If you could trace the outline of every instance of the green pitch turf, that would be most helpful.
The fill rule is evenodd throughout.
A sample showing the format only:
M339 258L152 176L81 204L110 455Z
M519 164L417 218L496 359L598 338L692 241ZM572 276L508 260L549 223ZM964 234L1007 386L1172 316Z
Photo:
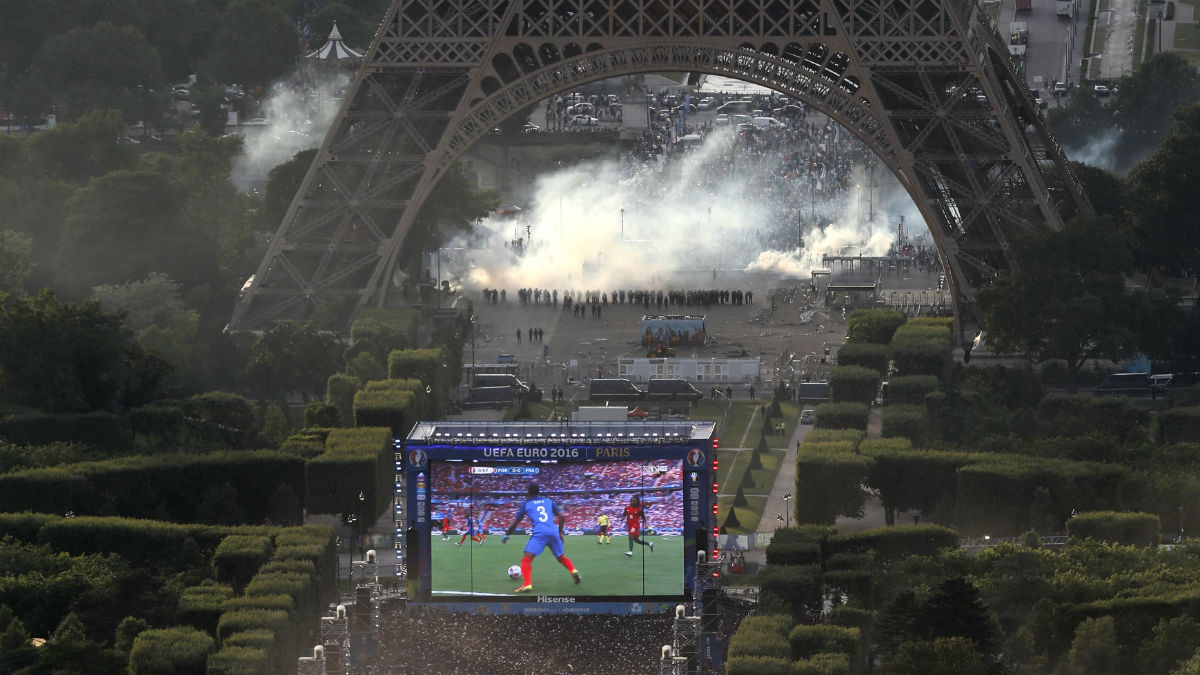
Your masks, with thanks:
M611 543L598 545L596 536L569 535L564 538L564 554L574 564L583 581L577 586L568 572L554 557L548 548L534 559L532 567L533 595L603 596L608 595L677 595L683 593L683 537L649 535L646 540L654 543L653 553L648 547L635 544L632 558L625 556L629 542L625 535L612 537ZM490 535L482 546L467 539L462 546L456 546L458 535L445 542L438 535L431 538L431 581L434 594L477 594L515 596L514 591L523 581L508 578L507 571L511 565L520 565L529 535L513 535L505 545L500 536Z

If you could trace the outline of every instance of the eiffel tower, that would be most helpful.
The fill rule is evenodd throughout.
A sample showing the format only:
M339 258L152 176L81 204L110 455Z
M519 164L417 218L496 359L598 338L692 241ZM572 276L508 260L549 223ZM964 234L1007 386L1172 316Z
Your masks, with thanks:
M346 326L362 308L387 305L396 288L397 258L419 209L441 176L476 142L507 117L550 96L596 80L637 73L680 71L726 76L770 87L823 113L861 139L897 177L921 212L949 274L958 324L980 322L973 292L1000 270L1011 268L1010 241L1036 227L1060 228L1065 219L1092 212L1078 182L1014 68L1005 45L977 0L393 0L335 119L254 276L237 303L229 329L254 330L284 319L303 320L317 314Z

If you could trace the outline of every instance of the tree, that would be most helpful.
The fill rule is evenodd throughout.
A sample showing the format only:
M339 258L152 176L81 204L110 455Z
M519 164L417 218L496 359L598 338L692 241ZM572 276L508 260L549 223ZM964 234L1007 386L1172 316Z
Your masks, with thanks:
M132 647L133 643L138 635L151 627L145 619L138 617L128 616L119 623L115 632L113 640L114 649L119 652L128 653Z
M155 171L115 171L94 180L85 188L78 190L67 203L67 221L60 246L58 268L61 285L82 297L95 285L119 283L147 277L152 272L168 273L186 290L216 279L214 242L203 233L181 226L179 195L167 177Z
M290 433L290 426L282 409L277 405L272 405L267 408L263 416L263 422L259 434L259 441L262 446L268 448L278 448Z
M972 641L980 654L991 655L996 649L996 636L987 608L975 586L962 577L948 579L941 583L928 599L923 607L918 628L923 634L931 638L948 637L953 638L960 637Z
M1047 122L1054 135L1062 145L1072 148L1084 148L1105 133L1116 134L1112 113L1102 105L1098 98L1085 92L1081 92L1069 97L1066 104L1051 108L1047 114Z
M317 152L316 148L299 151L289 160L272 168L269 173L262 212L263 227L272 230L279 227Z
M905 642L900 645L896 656L881 665L879 672L898 675L965 675L990 673L994 670L981 656L976 647L969 639L956 637L941 637L931 641Z
M1136 662L1140 670L1147 673L1166 673L1172 671L1193 654L1200 643L1200 624L1192 617L1186 615L1168 619L1160 619L1150 639L1144 642L1138 654Z
M1138 265L1144 269L1164 268L1169 273L1194 270L1200 265L1200 228L1180 225L1195 223L1200 209L1200 191L1196 190L1194 178L1195 167L1200 166L1200 102L1176 110L1174 131L1155 152L1137 165L1129 176L1130 211L1138 240Z
M81 116L77 121L61 124L52 129L37 134L29 140L28 157L37 172L47 177L78 183L121 169L132 169L137 164L138 154L134 146L120 141L126 130L119 110L103 110L92 110Z
M129 119L139 119L145 90L161 87L164 80L158 50L148 44L140 31L128 26L118 27L105 20L91 26L74 28L61 34L49 36L35 57L34 68L54 98L59 116L68 121L96 108L110 108L122 110Z
M1121 141L1121 153L1128 161L1152 151L1171 133L1173 117L1177 107L1196 103L1200 98L1200 73L1181 55L1172 51L1158 52L1140 64L1132 73L1121 78L1118 84L1118 92L1113 103L1113 114L1123 133Z
M1120 663L1113 617L1109 616L1085 619L1078 626L1062 671L1066 675L1106 675L1118 672Z
M490 213L499 203L498 195L489 190L476 187L467 176L461 164L455 164L446 171L426 199L415 220L409 240L419 245L413 251L429 250L461 233L469 232L473 224Z
M1076 393L1078 372L1086 360L1097 357L1120 358L1133 352L1136 347L1135 334L1129 322L1130 295L1125 292L1123 273L1131 267L1127 239L1110 217L1092 220L1073 219L1061 231L1039 230L1015 244L1016 270L1002 272L976 295L977 299L986 316L987 338L994 350L1003 353L1018 353L1035 362L1057 359L1065 361L1068 373L1068 392Z
M1123 178L1101 168L1078 162L1072 162L1072 167L1096 213L1100 216L1110 216L1123 221L1128 204L1127 186Z
M263 398L286 403L287 393L299 392L307 403L311 396L322 394L327 378L340 368L340 347L332 335L320 331L308 324L286 321L273 325L262 333L252 347L250 361L243 372L243 380Z
M31 260L32 248L33 243L31 239L11 230L0 230L0 299L5 294L24 295L24 282L32 270L33 264Z
M0 396L9 402L55 411L77 411L123 409L140 405L159 396L169 368L164 362L143 350L117 316L104 313L96 302L64 305L52 291L44 290L38 296L11 301L0 309L0 372L4 373Z
M109 313L122 314L127 327L134 331L140 331L152 325L164 325L185 308L180 297L180 286L167 275L160 272L153 272L140 281L130 281L120 284L105 284L94 287L92 297L100 303L101 309Z
M212 68L216 77L222 83L237 83L249 88L268 85L285 74L293 67L298 50L298 41L295 28L284 12L276 4L254 0L235 0L226 7L216 37Z

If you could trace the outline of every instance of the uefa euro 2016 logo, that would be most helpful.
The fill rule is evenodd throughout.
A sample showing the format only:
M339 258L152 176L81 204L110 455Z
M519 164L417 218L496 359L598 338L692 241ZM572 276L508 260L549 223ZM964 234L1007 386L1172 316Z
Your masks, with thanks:
M703 466L705 459L705 455L702 449L694 448L689 451L687 458L689 466Z
M420 449L415 449L409 452L409 463L413 466L425 466L427 459L427 455L425 451Z

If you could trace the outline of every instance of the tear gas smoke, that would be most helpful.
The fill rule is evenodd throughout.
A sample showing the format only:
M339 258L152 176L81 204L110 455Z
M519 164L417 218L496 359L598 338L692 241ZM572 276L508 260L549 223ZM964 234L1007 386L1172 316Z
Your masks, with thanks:
M1119 131L1115 128L1104 131L1088 140L1087 144L1080 148L1075 149L1064 147L1064 152L1068 158L1112 172L1117 170L1116 150L1119 139Z
M262 106L262 116L270 121L269 125L244 127L245 133L243 152L236 159L230 175L238 189L246 190L257 182L265 181L272 168L291 159L297 152L319 146L338 111L349 80L349 74L340 73L323 79L315 84L300 86L287 84L299 80L297 75L285 82L277 83Z
M875 171L876 186L872 193L864 168L856 167L848 189L834 199L822 199L820 181L785 184L772 179L768 168L732 177L721 171L734 135L727 131L711 133L701 145L663 167L655 163L631 168L628 162L595 161L540 175L532 189L530 203L515 217L493 215L482 222L474 234L444 244L441 277L470 288L565 288L584 289L663 288L675 283L691 285L682 278L720 269L807 280L812 269L822 267L821 254L883 256L894 241L900 215L913 234L925 230L916 205L882 165ZM803 231L804 249L796 249L798 229ZM873 198L874 223L868 222ZM814 219L831 224L817 228Z

